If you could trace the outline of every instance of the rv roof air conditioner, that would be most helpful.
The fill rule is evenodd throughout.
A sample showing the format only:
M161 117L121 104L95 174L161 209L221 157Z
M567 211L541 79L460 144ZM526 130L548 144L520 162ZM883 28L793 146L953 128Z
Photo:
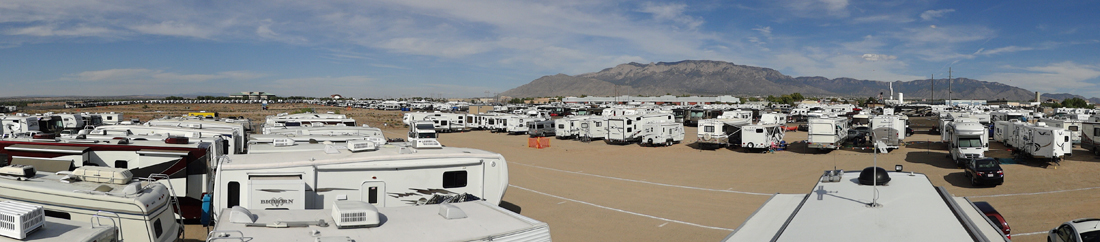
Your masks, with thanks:
M333 220L338 228L369 227L377 227L380 223L380 215L376 207L368 203L360 201L339 200L334 202L331 215Z
M378 145L374 142L366 140L354 140L350 141L346 141L347 149L353 152L368 151L373 151L378 150Z
M43 207L34 205L10 201L0 202L0 235L20 240L24 239L33 232L44 226L45 220L45 216Z
M189 128L196 129L200 129L202 128L202 124L194 123L196 124L187 124L188 129Z
M95 166L82 166L72 171L72 176L86 182L105 183L117 184L122 185L129 184L133 178L133 174L128 169L120 168L103 167Z
M16 177L31 178L35 176L36 172L35 168L30 165L10 165L8 166L0 167L0 175L12 176Z

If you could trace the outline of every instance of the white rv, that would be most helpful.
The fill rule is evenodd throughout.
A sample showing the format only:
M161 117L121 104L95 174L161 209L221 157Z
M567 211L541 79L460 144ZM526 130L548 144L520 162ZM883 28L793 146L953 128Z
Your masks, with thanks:
M380 207L356 200L338 200L327 209L289 210L267 210L236 207L222 210L218 223L205 241L422 241L426 242L441 241L494 241L551 242L551 235L547 224L504 209L483 201L464 202L425 206L405 207ZM293 226L283 227L278 225L287 223L286 218L293 218L300 222Z
M844 142L848 140L848 132L849 128L847 119L836 117L824 117L820 118L810 118L808 122L808 138L807 142L809 148L824 149L839 149Z
M0 205L0 210L7 210L4 212L13 212L20 208L33 208L42 214L28 213L23 216L11 216L19 214L4 214L12 217L15 223L27 222L33 226L23 228L24 230L12 237L0 237L0 242L101 242L118 241L118 227L109 220L113 219L101 215L91 219L91 221L75 221L67 219L45 216L42 207L33 204L11 201L2 201ZM27 221L18 221L25 218Z
M774 146L778 146L783 141L785 134L781 124L769 124L761 125L746 125L741 127L741 139L740 141L741 147L748 149L768 149Z
M589 116L589 118L583 120L577 132L577 139L587 142L596 139L606 139L609 132L608 125L609 127L609 118L601 116Z
M738 144L741 138L740 134L741 130L741 126L750 125L751 119L705 119L699 121L697 132L697 141L701 146L720 147L728 147L732 144Z
M608 118L608 122L606 141L610 143L629 143L642 141L642 136L645 136L643 125L655 123L669 123L674 122L673 114L657 113L650 113L652 114L620 116Z
M1079 144L1082 142L1081 135L1081 128L1083 121L1075 119L1049 119L1045 118L1043 119L1039 119L1039 123L1040 122L1046 123L1048 126L1062 128L1070 133L1071 140L1073 144Z
M407 141L416 148L442 148L442 145L435 139L438 137L433 124L431 121L418 121L409 126L410 130L408 134Z
M98 176L91 176L82 168L75 171L58 174L51 172L30 172L24 176L14 177L5 175L7 179L0 179L0 200L21 202L44 207L48 215L76 221L91 221L95 216L118 226L118 240L130 242L162 242L175 241L182 232L182 225L173 212L178 206L170 189L161 183L147 180L131 181L134 177L126 170L120 169L96 167L95 173L102 174Z
M253 210L276 209L331 209L333 202L341 200L362 201L377 207L389 207L437 204L446 199L454 199L463 201L484 200L492 204L499 204L508 186L507 161L499 154L473 149L444 147L436 149L418 149L398 143L383 146L378 151L358 152L334 146L323 151L309 151L286 153L231 155L221 161L217 168L214 186L214 211L239 206Z
M874 179L864 184L861 172L827 171L808 194L774 194L737 229L725 238L723 242L794 241L819 241L824 242L857 241L888 241L907 242L940 241L1010 241L1004 233L967 198L954 196L941 187L934 186L926 174L908 172L896 171L877 173L888 181L878 180L876 187ZM866 174L871 178L876 174Z
M1058 163L1066 154L1071 154L1072 148L1072 144L1068 132L1063 129L1054 127L1048 127L1041 123L1032 124L1022 123L1016 123L1015 128L1015 137L1009 139L1009 143L1017 150L1019 155L1023 155L1027 157L1048 160Z
M988 151L988 130L983 127L980 123L968 120L952 122L945 131L944 133L948 135L948 149L953 160L957 165L962 166L961 162L970 159L976 159L984 157L984 152Z
M673 144L682 142L684 138L684 128L683 123L673 122L664 122L660 123L651 123L643 124L641 128L642 130L642 135L640 140L643 145L654 146L661 145L666 146L670 146Z
M784 125L787 123L788 115L780 113L765 113L761 115L758 124L777 124Z
M881 141L887 146L878 148L895 149L899 148L905 136L905 121L894 115L880 115L872 118L870 127L872 130L874 139Z

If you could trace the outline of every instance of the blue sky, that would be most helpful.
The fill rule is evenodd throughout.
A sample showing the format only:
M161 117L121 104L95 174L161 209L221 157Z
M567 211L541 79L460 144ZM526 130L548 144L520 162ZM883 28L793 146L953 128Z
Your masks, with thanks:
M776 69L790 76L846 77L888 81L947 76L948 67L954 68L954 76L1000 82L1046 93L1064 92L1100 98L1100 1L867 1L827 0L695 1L611 1L589 0L534 1L465 0L461 1L390 0L372 1L173 1L149 0L87 1L55 0L0 0L0 96L225 93L245 91L267 91L282 95L377 97L435 96L468 97L501 92L546 75L587 73L629 62L669 62L691 59L721 60Z

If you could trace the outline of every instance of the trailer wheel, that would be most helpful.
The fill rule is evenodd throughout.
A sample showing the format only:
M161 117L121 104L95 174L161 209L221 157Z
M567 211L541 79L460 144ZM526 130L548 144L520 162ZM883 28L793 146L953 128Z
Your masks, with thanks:
M750 142L748 143L747 143L746 147L747 149L751 149L755 148L755 147L754 143Z
M667 147L672 145L673 143L673 141L671 140L666 140L665 144L663 144Z
M648 146L654 146L653 139L651 138L647 140Z

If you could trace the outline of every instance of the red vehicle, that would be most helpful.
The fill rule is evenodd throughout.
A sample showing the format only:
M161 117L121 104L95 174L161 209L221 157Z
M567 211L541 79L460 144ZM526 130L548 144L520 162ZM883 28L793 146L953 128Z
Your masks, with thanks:
M1005 234L1006 238L1011 239L1010 230L1011 232L1010 226L1001 214L997 211L988 203L983 201L973 202L974 205L986 216L994 223L997 228L1001 229L1004 234Z

